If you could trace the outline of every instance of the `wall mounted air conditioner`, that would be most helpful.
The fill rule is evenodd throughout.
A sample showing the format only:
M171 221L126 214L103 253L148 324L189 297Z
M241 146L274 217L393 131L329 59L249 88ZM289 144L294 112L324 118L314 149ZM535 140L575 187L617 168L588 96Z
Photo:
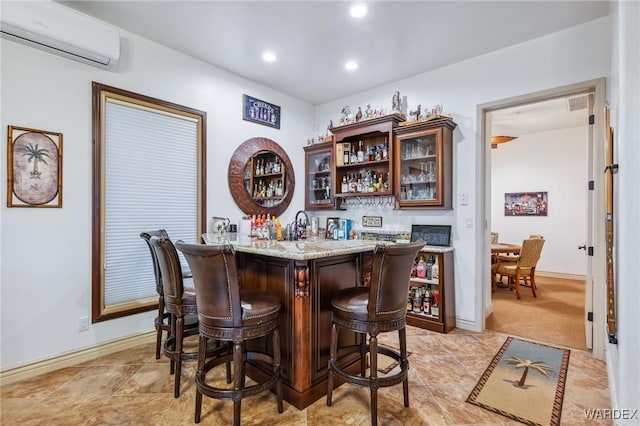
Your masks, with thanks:
M91 65L105 69L112 69L117 65L120 55L120 37L117 29L100 21L54 2L48 1L44 2L40 1L3 2L0 6L0 30L2 37Z

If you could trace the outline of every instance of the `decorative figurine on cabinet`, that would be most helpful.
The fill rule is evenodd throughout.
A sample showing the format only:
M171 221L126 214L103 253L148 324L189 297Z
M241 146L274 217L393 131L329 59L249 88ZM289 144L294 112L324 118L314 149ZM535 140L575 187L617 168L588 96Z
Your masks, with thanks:
M341 125L348 124L350 124L353 120L353 114L351 114L349 105L347 105L342 108L341 115L341 122L340 120Z
M365 113L365 118L368 119L373 118L373 109L372 109L370 104L368 102L366 105Z
M393 96L392 99L392 112L401 112L402 110L402 102L399 91L396 91Z
M421 104L419 104L416 109L415 111L410 111L409 114L413 119L414 116L416 121L418 121L420 119L421 115Z
M362 111L360 106L358 106L358 110L355 116L355 121L358 122L362 119L363 115Z

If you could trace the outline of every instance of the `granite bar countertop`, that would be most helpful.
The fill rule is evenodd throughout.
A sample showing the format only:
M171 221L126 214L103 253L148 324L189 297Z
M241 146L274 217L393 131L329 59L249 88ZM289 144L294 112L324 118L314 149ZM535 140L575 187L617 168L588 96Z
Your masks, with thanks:
M217 234L203 234L203 238L206 244L231 244L237 252L241 252L288 259L301 260L308 260L362 252L372 251L377 244L394 244L396 243L365 240L330 240L320 239L316 240L286 241L260 240L245 240L237 241L219 240ZM453 247L446 247L426 246L422 251L437 252L443 252L452 251Z

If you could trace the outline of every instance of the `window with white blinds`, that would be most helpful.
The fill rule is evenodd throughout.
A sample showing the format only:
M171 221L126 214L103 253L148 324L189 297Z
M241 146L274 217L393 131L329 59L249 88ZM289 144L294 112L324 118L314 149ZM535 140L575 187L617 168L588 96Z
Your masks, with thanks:
M94 293L94 321L112 318L155 308L158 302L151 258L147 245L139 235L143 231L166 229L172 240L197 241L201 231L203 159L203 117L164 106L156 108L145 98L145 102L124 96L111 96L107 93L101 96L101 117L99 149L101 171L99 176L101 180L99 210L94 212L94 221L99 220L100 236L100 289ZM184 268L187 263L181 258ZM97 294L102 299L95 301Z

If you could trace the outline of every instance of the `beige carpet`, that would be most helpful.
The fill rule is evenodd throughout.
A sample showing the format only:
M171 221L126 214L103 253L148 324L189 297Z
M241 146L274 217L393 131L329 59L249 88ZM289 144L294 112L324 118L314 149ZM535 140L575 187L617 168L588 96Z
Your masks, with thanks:
M537 298L533 298L530 288L521 287L521 300L517 299L514 291L499 287L492 295L493 313L486 318L486 328L508 334L532 339L547 343L572 347L580 349L586 349L584 322L585 284L584 280L577 280L554 278L537 275L536 280L538 287Z

